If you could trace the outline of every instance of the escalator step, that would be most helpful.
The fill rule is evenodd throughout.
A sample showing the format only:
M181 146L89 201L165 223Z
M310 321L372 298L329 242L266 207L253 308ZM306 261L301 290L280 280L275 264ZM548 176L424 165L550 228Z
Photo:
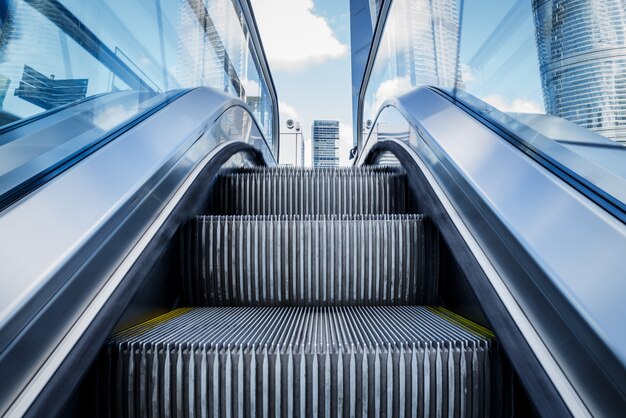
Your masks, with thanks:
M117 334L111 338L106 355L101 363L106 379L104 403L110 415L163 417L168 416L201 417L216 416L333 416L501 416L499 403L502 391L500 358L492 333L474 324L456 320L457 316L441 308L380 306L376 307L221 307L180 309Z
M182 235L181 251L185 293L188 304L198 306L323 306L354 305L399 305L434 304L438 293L437 274L438 235L430 223L420 215L323 215L316 216L200 216L190 223Z
M374 167L330 168L316 169L283 167L241 169L223 173L218 177L217 190L218 213L228 215L354 214L406 213L406 174L397 168Z

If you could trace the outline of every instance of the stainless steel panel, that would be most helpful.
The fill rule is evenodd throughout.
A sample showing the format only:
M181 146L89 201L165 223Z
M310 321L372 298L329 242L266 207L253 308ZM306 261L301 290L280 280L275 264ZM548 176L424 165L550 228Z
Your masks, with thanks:
M221 175L218 187L218 196L221 214L267 215L298 214L357 214L406 213L406 187L405 176L401 170L392 168L302 168L276 167L268 169L253 169L239 170Z

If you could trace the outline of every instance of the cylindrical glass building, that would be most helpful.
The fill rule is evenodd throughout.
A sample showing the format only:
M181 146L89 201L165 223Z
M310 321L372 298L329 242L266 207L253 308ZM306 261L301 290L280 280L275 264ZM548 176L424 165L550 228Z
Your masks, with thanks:
M564 118L614 140L626 143L626 0L532 0L544 99L547 112Z

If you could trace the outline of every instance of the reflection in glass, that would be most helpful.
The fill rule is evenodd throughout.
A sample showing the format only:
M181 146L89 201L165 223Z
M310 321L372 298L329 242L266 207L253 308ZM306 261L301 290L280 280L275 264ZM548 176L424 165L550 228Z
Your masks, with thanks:
M105 144L115 132L139 116L156 110L189 88L207 86L243 100L248 104L268 145L272 148L273 99L262 71L261 63L243 11L238 0L118 0L96 1L72 0L13 0L0 3L0 201L0 205L8 204L75 160ZM207 108L207 115L215 110Z
M129 90L150 93L161 93L177 89L202 86L212 87L248 102L268 141L272 141L272 100L250 37L250 32L238 2L229 0L158 0L152 1L130 0L86 1L78 0L15 0L1 3L0 11L2 30L0 37L0 126L100 94Z
M457 0L421 1L396 0L391 5L363 100L363 123L374 119L376 111L387 98L397 96L419 86L429 85L451 90L458 88L470 93L498 109L513 114L546 114L561 117L615 141L626 142L626 0L504 0L496 2L485 0L466 0L457 4Z
M626 177L626 116L626 0L459 0L420 1L396 0L390 3L384 26L378 26L380 38L369 75L361 89L361 134L376 138L380 123L370 125L385 100L399 96L419 86L434 86L465 105L476 115L501 127L546 160L570 173L580 181L602 190L626 205L623 191ZM356 139L363 144L367 136Z
M457 0L394 0L386 22L384 35L380 43L373 69L365 93L363 105L363 122L374 119L379 108L386 99L399 95L419 86L432 85L443 87L455 87L460 79L457 63L459 40L458 34L459 20Z

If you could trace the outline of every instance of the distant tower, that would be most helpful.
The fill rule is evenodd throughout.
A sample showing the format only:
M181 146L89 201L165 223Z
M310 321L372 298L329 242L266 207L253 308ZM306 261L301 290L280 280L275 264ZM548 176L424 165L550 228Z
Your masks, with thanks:
M454 87L459 80L460 72L457 67L457 60L459 44L459 18L456 0L415 0L397 3L405 10L399 10L396 16L401 16L401 26L395 30L399 45L408 45L405 58L397 62L397 76L409 79L411 86L434 85L440 87Z
M548 113L561 117L611 139L626 143L626 0L532 0L545 107Z
M303 167L305 164L305 156L304 137L299 122L296 122L289 118L282 127L281 125L280 142L280 151L279 156L281 165L286 165L298 167Z
M378 53L390 53L384 77L388 84L378 97L374 88L371 95L378 98L365 104L364 114L359 115L358 102L360 91L372 45L375 25L384 6L390 0L350 0L351 19L350 26L351 35L352 99L354 131L354 145L362 139L355 137L367 127L356 125L359 116L363 116L362 125L369 119L374 119L377 108L386 98L385 94L390 91L394 94L401 94L412 88L427 85L450 88L455 87L462 81L458 65L459 41L459 13L457 0L410 0L394 2L391 15L387 17L385 28L386 38L398 49L392 53L383 48Z
M314 120L312 128L313 162L313 167L335 167L339 165L339 121L335 120Z

